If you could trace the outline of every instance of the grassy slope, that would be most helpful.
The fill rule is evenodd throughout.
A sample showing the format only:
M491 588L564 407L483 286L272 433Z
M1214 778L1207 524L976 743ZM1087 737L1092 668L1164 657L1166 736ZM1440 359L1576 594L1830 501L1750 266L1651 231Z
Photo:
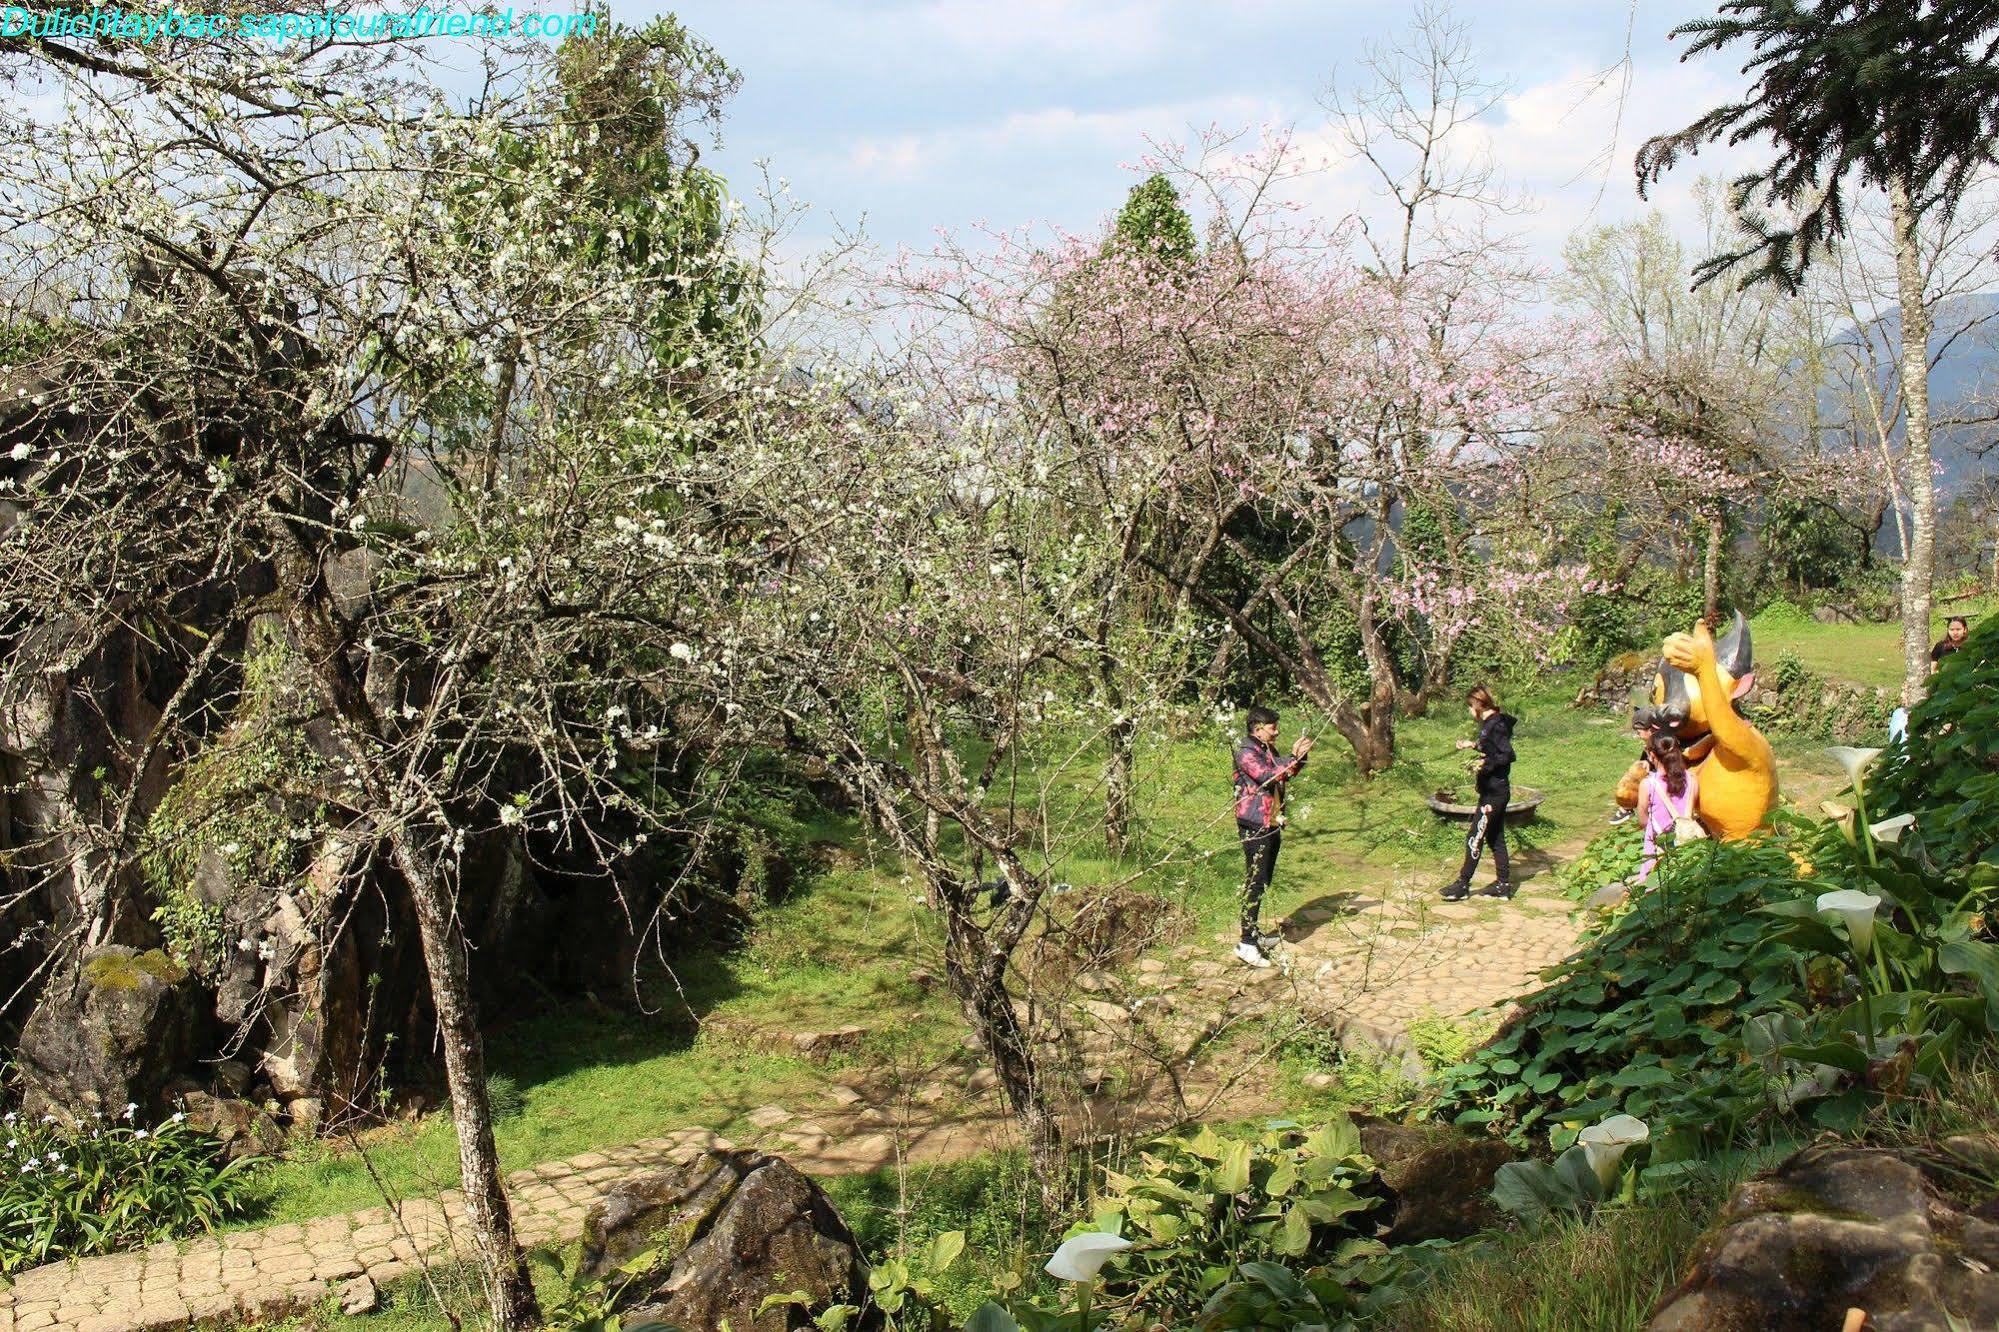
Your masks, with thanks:
M1751 623L1759 659L1768 660L1787 648L1800 658L1808 668L1825 677L1893 689L1899 686L1902 676L1901 623L1858 625L1785 622L1771 625L1760 618ZM1943 637L1947 616L1961 614L1976 620L1994 609L1990 600L1978 599L1952 603L1933 612L1932 642Z

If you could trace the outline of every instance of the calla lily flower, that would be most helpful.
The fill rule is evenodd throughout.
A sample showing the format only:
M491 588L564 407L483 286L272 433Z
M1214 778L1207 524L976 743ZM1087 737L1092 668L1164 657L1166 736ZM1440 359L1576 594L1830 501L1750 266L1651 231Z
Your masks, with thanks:
M1862 790L1864 773L1868 767L1884 750L1877 748L1868 748L1844 746L1826 747L1825 752L1841 764L1856 791Z
M1649 1140L1649 1126L1643 1121L1626 1113L1610 1117L1598 1124L1583 1130L1578 1137L1579 1144L1584 1148L1586 1159L1604 1190L1608 1191L1615 1179L1622 1158L1628 1148Z
M1902 832L1915 822L1914 816L1910 814L1902 814L1869 825L1869 833L1875 840L1892 844L1898 843Z
M1848 807L1833 801L1822 801L1820 805L1821 812L1838 826L1843 835L1849 843L1855 843L1854 810Z
M1864 955L1871 951L1875 928L1875 913L1881 902L1877 896L1851 889L1843 889L1819 895L1814 905L1818 912L1836 912L1844 919L1850 937L1857 951Z
M1093 1282L1107 1259L1133 1247L1132 1240L1101 1232L1086 1232L1062 1241L1045 1267L1045 1271L1059 1279L1074 1283Z

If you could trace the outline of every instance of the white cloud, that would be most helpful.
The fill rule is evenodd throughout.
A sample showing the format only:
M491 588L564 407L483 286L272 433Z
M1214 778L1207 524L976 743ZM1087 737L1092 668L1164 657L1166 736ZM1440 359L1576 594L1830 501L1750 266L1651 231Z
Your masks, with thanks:
M847 169L885 181L907 182L931 177L943 171L986 173L1024 158L1101 157L1105 168L1141 156L1153 140L1186 138L1191 127L1207 123L1240 124L1271 118L1278 110L1273 104L1239 96L1105 110L1081 110L1063 105L1013 113L992 121L925 132L863 138L851 141L843 152Z
M1679 230L1694 230L1699 218L1694 186L1702 175L1729 177L1760 157L1754 146L1711 148L1679 166L1642 201L1638 196L1632 167L1637 146L1650 136L1679 129L1734 92L1731 84L1707 67L1671 63L1637 65L1626 88L1621 78L1573 68L1504 95L1486 116L1462 129L1452 150L1459 159L1481 159L1491 166L1494 183L1526 207L1520 214L1495 222L1496 229L1512 234L1540 261L1552 263L1577 228L1627 219L1658 207ZM1328 166L1293 183L1288 194L1329 221L1355 215L1378 227L1394 226L1380 179L1335 130L1315 116L1303 115L1294 146L1302 156L1324 158Z

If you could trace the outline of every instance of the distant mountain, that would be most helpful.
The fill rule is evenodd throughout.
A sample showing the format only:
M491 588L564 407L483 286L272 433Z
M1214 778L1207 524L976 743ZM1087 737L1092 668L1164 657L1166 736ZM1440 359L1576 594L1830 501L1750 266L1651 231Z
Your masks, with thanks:
M1930 340L1933 363L1929 383L1932 421L1943 423L1954 418L1999 417L1999 291L1957 298L1938 308ZM1944 496L1980 471L1999 470L1999 449L1981 460L1975 449L1999 442L1999 422L1972 419L1960 424L1940 424L1934 433L1934 449L1942 468L1939 480ZM1899 343L1900 311L1895 309L1862 328L1851 328L1834 340L1852 345L1871 338L1874 352L1884 365L1883 387L1895 383L1892 362Z

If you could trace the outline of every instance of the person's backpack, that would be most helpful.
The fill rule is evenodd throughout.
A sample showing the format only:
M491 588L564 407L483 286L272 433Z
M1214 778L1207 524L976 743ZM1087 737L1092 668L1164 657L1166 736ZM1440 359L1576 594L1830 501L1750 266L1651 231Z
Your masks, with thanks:
M1708 838L1709 834L1705 827L1693 813L1693 797L1691 783L1685 797L1685 808L1676 810L1663 779L1655 778L1658 792L1669 814L1673 815L1673 836L1677 845Z

